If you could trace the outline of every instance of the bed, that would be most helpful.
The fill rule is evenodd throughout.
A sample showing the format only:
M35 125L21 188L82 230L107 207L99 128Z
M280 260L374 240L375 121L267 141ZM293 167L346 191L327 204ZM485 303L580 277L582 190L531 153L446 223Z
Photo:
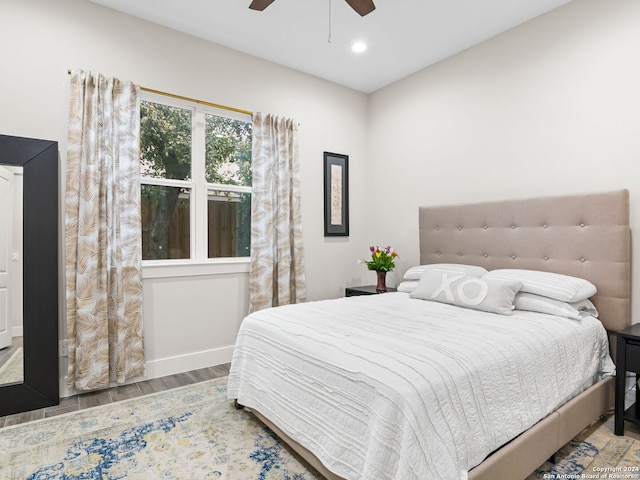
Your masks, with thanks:
M229 395L251 411L327 478L385 478L376 474L392 464L387 478L498 479L523 479L584 428L602 415L613 403L611 376L585 384L581 375L595 379L593 368L602 373L607 359L600 353L607 348L604 327L612 334L630 324L630 245L628 191L476 204L419 208L420 264L456 264L481 266L487 270L516 269L552 272L586 279L598 288L591 300L599 313L599 321L555 322L523 312L509 317L508 327L495 314L473 311L473 320L463 318L457 332L441 331L440 326L460 308L445 304L411 299L408 294L396 293L370 297L355 297L271 309L250 315L242 324L229 376ZM521 398L535 398L533 405L509 415L509 429L496 422L512 393L500 390L514 374L520 381ZM529 345L513 347L516 330L520 330L544 351L522 361L509 355L516 351L534 349ZM420 366L426 364L447 382L426 388ZM524 371L535 356L549 360L544 370L525 377ZM560 377L554 399L540 385L552 385L554 381L544 372L555 370ZM452 364L447 345L462 344L466 353ZM450 384L462 384L474 395L458 394L449 390ZM578 339L578 324L591 329L586 344ZM476 430L486 424L496 426L480 441ZM575 354L564 367L552 354L564 356ZM428 304L434 323L425 320L422 304ZM410 338L424 338L424 348L409 345ZM587 370L582 373L567 370L582 362ZM377 351L374 361L364 360L366 351ZM406 317L401 325L393 323L398 311ZM551 340L536 336L543 330L551 333ZM440 402L439 396L453 398L453 403ZM480 367L464 377L470 365Z

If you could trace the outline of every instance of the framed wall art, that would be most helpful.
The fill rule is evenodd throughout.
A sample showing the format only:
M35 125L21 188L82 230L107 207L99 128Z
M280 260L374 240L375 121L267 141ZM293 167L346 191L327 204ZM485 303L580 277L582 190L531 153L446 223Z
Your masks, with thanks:
M348 156L329 152L324 152L324 236L349 236L349 208L348 185Z

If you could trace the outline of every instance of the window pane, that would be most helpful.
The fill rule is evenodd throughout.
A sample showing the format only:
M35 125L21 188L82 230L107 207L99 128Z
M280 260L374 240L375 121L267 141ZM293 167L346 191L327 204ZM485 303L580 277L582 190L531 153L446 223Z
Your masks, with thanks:
M141 201L143 256L143 260L170 259L190 259L190 203L191 193L190 189L182 188L151 185L142 185Z
M229 257L246 257L250 256L251 206L251 195L247 193L242 193L219 191L208 191L208 258Z
M207 114L206 119L206 181L210 183L227 184L245 186L251 186L251 144L252 138L251 133L251 123L239 120Z
M192 110L150 102L141 101L141 122L140 126L141 144L141 175L147 177L186 180L191 178Z

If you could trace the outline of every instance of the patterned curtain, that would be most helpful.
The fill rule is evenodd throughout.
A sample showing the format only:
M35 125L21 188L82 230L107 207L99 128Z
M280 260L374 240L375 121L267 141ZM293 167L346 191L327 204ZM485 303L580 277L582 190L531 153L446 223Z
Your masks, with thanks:
M302 302L306 300L306 287L302 235L298 156L297 125L293 120L280 118L266 114L256 113L253 117L252 169L253 175L251 230L251 249L249 305L250 312L273 306Z
M82 72L73 72L71 78L71 96L66 173L66 214L65 218L66 258L68 361L68 387L80 390L89 390L107 386L111 380L120 383L144 373L144 353L142 325L141 236L139 161L139 88L131 83Z

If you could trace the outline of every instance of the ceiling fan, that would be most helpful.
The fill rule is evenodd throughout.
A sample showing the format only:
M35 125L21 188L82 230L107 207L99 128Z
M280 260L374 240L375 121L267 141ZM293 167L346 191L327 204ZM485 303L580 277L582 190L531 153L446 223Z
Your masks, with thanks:
M372 0L345 0L359 15L364 16L372 12L376 8ZM262 11L276 0L253 0L249 7L250 9Z

